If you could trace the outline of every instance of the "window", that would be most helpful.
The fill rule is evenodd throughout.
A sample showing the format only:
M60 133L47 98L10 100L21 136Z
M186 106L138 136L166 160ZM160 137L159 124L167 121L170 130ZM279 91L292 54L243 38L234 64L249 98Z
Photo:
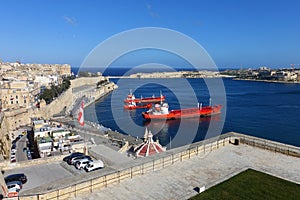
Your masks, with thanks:
M16 95L16 99L18 99L18 95Z
M11 104L13 104L13 101L11 101Z
M26 103L26 99L24 99L24 103Z
M18 104L18 101L16 101L16 104Z

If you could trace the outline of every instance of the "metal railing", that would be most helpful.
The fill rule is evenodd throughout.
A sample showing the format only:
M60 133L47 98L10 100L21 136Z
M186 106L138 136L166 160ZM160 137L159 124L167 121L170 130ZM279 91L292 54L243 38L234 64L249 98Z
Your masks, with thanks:
M267 150L272 151L277 153L281 153L289 156L300 157L300 148L295 146L290 145L277 142L265 139L255 137L247 135L239 134L235 133L238 137L241 143L251 146Z

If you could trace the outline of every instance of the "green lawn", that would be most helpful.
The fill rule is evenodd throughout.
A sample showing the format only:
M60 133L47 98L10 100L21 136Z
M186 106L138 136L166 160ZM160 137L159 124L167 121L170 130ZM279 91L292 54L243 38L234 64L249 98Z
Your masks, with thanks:
M279 178L263 173L250 169L249 169L235 176L230 179L219 184L198 195L194 196L191 200L197 200L201 199L210 200L214 199L215 200L225 199L236 200L251 200L255 199L272 200L290 200L294 199L300 200L300 185Z

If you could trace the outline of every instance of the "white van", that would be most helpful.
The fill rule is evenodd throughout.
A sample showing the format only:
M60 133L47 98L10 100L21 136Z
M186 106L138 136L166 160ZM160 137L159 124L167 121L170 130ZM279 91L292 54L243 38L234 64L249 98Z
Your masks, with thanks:
M100 160L95 160L97 161L90 162L90 163L86 165L84 169L88 172L93 171L98 169L102 169L104 167L104 163Z

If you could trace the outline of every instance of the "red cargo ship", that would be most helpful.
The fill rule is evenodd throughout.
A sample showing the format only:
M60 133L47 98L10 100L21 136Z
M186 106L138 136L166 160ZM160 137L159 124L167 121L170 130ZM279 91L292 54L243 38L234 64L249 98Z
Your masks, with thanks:
M124 103L136 102L137 103L153 103L163 101L165 100L165 96L162 95L162 93L159 97L155 97L154 94L152 97L148 97L144 98L143 97L139 98L135 98L135 96L131 91L130 89L130 93L126 96L128 97L124 100Z
M171 119L190 118L195 117L202 117L209 116L221 113L221 111L222 105L206 106L205 107L199 106L195 108L190 108L177 110L173 110L169 111L169 107L167 103L162 103L164 104L155 104L154 108L152 108L148 111L142 113L143 118L147 120L154 119L162 119L166 120Z
M151 103L145 104L141 104L137 105L136 103L132 101L133 102L130 102L124 105L124 109L132 110L135 109L145 108L149 109L153 106L152 105Z

